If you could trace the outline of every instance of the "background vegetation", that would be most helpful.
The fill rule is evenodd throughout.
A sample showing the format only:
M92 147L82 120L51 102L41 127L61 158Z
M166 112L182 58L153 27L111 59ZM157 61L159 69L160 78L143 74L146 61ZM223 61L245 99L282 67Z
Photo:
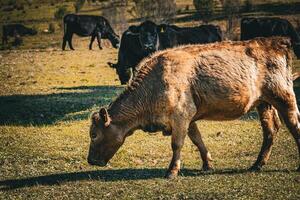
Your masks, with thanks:
M294 171L299 163L295 143L285 127L281 129L270 160L261 173L251 173L246 170L256 159L262 140L260 124L254 111L238 120L227 122L218 122L204 121L197 123L204 135L204 140L212 154L215 171L207 173L200 170L201 163L197 150L187 138L183 151L183 168L180 178L170 181L163 178L167 166L171 157L170 137L164 137L159 133L151 135L138 131L126 140L125 144L111 161L110 166L104 168L89 166L86 159L89 142L88 130L90 113L111 102L125 88L119 84L115 71L107 66L107 61L114 62L117 57L117 51L106 42L103 50L88 51L89 38L74 37L74 46L76 51L60 51L62 35L61 18L66 12L75 12L76 1L46 0L1 0L0 5L0 24L21 22L30 27L35 27L39 32L37 36L23 38L23 45L18 47L0 46L0 88L0 199L182 199L300 199L300 175ZM169 12L159 15L160 11L146 13L149 5L140 6L133 1L101 1L89 0L78 10L79 14L102 14L108 18L119 34L131 24L138 23L146 17L159 22L164 19L181 26L191 26L203 23L200 11L195 9L193 0L168 1ZM227 33L226 37L238 39L240 17L262 15L285 17L296 26L299 18L299 1L270 1L241 1L234 11L225 9L226 1L216 1L213 10L213 14L207 19L209 23L218 24ZM300 70L300 60L294 60L294 70ZM299 82L296 82L295 89L298 99L300 94ZM58 17L54 16L58 11L63 13Z

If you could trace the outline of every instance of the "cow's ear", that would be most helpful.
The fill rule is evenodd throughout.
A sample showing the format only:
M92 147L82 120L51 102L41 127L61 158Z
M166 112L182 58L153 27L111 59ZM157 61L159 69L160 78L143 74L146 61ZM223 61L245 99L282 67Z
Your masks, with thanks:
M104 122L104 126L107 127L110 125L111 119L106 108L101 108L99 112L99 115L103 122Z
M161 24L157 26L157 32L160 33L166 32L165 31L168 25L166 24Z
M140 28L140 26L137 26L133 25L128 28L128 29L131 33L135 34L139 34Z
M100 122L100 117L98 112L94 112L91 117L92 123L96 126L98 126Z

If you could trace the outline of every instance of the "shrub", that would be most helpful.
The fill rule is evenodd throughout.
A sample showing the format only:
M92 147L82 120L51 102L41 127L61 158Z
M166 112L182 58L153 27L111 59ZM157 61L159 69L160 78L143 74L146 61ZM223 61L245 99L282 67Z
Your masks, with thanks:
M215 4L213 0L193 0L193 3L201 19L206 23L210 20L214 13L214 8Z
M240 2L236 0L225 0L221 3L223 4L223 9L225 16L226 14L227 20L227 33L230 40L230 37L234 35L233 32L234 29L237 25L238 27L238 20L237 15L239 14L240 6Z
M247 12L251 12L253 8L252 0L246 0L244 4L245 8L246 13Z
M65 6L62 6L58 7L59 8L55 11L54 15L54 18L57 20L61 20L64 16L65 15L68 13L67 8Z
M27 3L30 7L33 3L33 0L26 0Z
M77 0L74 4L75 12L78 13L82 8L85 2L85 0Z
M7 4L13 6L15 6L17 4L17 0L9 0Z
M49 33L55 33L55 27L54 23L49 23L48 29Z
M147 19L152 20L159 23L164 22L168 22L175 17L176 13L176 5L175 0L133 0L134 4L133 9L129 10L130 14L136 17L143 19Z

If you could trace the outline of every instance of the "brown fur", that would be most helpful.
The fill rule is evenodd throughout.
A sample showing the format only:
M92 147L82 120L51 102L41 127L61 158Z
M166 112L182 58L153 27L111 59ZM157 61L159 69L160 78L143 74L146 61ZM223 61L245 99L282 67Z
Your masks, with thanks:
M168 171L167 177L175 177L180 169L180 154L184 141L185 136L188 135L199 150L203 163L203 169L211 169L210 157L202 140L199 130L194 122L201 119L220 120L226 120L235 119L246 113L252 108L258 106L264 133L264 142L256 163L253 165L252 169L259 169L268 159L273 141L269 139L271 135L275 135L280 126L277 109L295 138L300 152L300 125L298 119L299 114L293 89L293 77L291 71L290 41L286 38L274 37L272 38L259 38L251 41L233 42L229 41L204 45L189 45L157 52L139 64L137 73L126 90L109 106L107 113L103 112L94 115L91 130L97 137L91 139L90 151L88 160L92 164L104 165L111 158L122 144L127 136L137 129L152 131L162 130L166 133L171 134L173 155ZM100 125L95 124L96 119L100 120ZM107 128L102 124L108 124Z

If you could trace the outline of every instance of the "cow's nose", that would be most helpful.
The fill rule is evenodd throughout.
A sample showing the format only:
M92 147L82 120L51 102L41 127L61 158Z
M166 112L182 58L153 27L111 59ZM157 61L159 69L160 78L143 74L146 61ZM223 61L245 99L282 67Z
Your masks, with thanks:
M144 45L146 50L153 50L154 48L155 47L151 44L146 44Z

